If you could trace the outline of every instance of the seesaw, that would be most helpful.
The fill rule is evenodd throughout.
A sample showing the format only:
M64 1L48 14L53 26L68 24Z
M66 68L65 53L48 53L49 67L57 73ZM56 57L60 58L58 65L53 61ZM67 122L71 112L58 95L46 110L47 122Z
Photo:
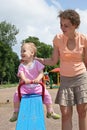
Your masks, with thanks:
M44 97L44 86L42 82L40 83L39 83L42 87L42 95L38 95L33 93L34 94L30 94L24 95L21 97L20 90L21 85L25 84L23 83L19 84L18 89L18 93L20 101L21 100L20 104L20 108L17 121L16 126L16 130L46 130L45 124L44 113L43 103ZM33 83L32 81L31 83Z

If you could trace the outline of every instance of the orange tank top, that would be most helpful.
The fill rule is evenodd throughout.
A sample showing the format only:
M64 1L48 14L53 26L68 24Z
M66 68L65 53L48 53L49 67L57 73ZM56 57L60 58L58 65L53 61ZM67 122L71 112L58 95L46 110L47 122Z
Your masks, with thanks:
M60 56L60 74L64 76L68 76L71 77L77 75L78 75L85 72L86 70L85 64L84 64L83 60L84 48L87 47L87 39L85 35L78 33L76 33L76 35L75 39L76 45L75 49L71 50L70 51L67 47L67 42L68 38L64 35L62 34L56 35L53 41L53 44L57 47L58 47L59 52Z

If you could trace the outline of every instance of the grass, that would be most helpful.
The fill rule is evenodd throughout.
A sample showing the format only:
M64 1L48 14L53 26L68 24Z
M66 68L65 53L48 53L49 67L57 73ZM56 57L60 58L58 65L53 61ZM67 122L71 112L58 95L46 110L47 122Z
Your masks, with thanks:
M0 89L5 88L9 88L18 86L17 85L17 83L13 84L0 84Z

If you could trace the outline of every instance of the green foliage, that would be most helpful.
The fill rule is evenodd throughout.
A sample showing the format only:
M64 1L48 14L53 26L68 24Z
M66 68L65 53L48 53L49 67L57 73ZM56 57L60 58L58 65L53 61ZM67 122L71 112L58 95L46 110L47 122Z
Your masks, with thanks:
M0 23L0 42L7 44L9 44L9 46L12 46L16 44L17 43L15 35L16 36L17 35L19 31L16 29L15 25L11 25L10 23L6 23L6 21L4 21Z
M1 49L0 54L0 60L1 58L0 63L0 69L1 67L0 72L0 81L2 82L6 82L4 81L9 82L13 82L17 81L17 76L16 75L19 62L19 59L16 53L13 52L11 48L8 44L0 43L0 51Z
M7 83L12 82L16 82L18 80L16 75L19 62L19 59L16 53L13 52L12 47L12 46L16 44L16 39L15 35L19 32L18 31L15 26L10 24L11 23L7 23L4 21L5 22L1 22L0 25L0 83L9 82Z
M22 41L22 43L25 42L31 42L35 43L35 44L37 47L37 55L38 57L42 57L47 58L45 57L50 57L51 53L52 55L52 50L53 50L52 46L42 42L41 43L37 37L30 37L32 36L29 37L26 39Z

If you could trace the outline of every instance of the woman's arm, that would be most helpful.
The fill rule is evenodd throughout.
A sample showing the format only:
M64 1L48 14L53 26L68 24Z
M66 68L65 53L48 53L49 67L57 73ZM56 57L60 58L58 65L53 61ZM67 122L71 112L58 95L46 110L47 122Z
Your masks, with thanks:
M36 57L35 59L36 59L40 62L45 65L48 65L53 66L58 62L59 58L58 48L54 45L52 56L49 58L40 58Z
M87 70L87 46L84 50L84 62Z

